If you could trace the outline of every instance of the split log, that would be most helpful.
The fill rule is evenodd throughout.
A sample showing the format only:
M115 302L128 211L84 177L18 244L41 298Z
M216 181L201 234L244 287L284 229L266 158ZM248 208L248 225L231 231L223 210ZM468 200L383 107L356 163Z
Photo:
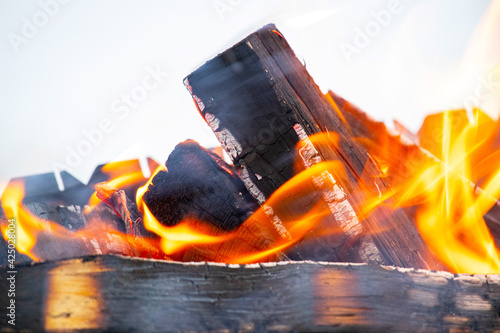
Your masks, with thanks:
M404 135L398 131L391 130L382 122L376 120L348 101L329 90L328 95L333 104L341 113L354 137L374 156L384 160L390 167L390 172L385 173L389 183L397 185L407 181L408 177L420 171L422 167L436 163L440 163L440 159L428 150L418 145L419 137L408 132ZM483 217L497 245L500 245L500 200L493 206ZM455 119L452 123L454 127L454 131L460 133L467 118L465 111L457 111L452 113ZM407 214L414 222L415 207L408 207ZM478 194L483 191L479 186L468 180L473 188L474 192ZM441 146L440 142L425 142L426 147ZM489 139L484 132L487 141L499 140L493 135ZM490 149L491 154L497 149ZM492 203L497 199L492 198ZM403 130L408 131L400 126Z
M356 216L366 198L360 187L367 189L375 196L387 187L382 179L376 177L380 172L365 150L350 136L339 116L331 106L295 55L281 33L272 25L268 25L247 37L242 41L206 63L186 78L185 83L202 115L232 159L250 193L262 204L282 185L293 177L297 171L296 157L300 162L299 171L313 166L321 161L341 161L345 174L325 172L308 186L317 188L317 194L300 203L307 210L322 198L333 214L326 222L321 224L318 229L336 226L342 233L326 237L313 237L314 250L304 257L318 260L318 252L324 252L323 260L393 264L401 267L444 268L430 252L415 228L402 210L390 211L384 207L379 207L363 222ZM311 141L310 136L322 132L329 133L338 137L337 145L319 145ZM288 208L281 211L273 211L277 229L285 238L287 234L281 222L294 215ZM300 196L301 189L295 195Z
M471 275L396 268L376 265L302 262L265 263L245 266L201 263L180 263L150 260L142 260L112 256L98 256L16 267L16 330L33 332L61 330L66 331L145 331L149 332L182 331L309 331L418 332L491 332L500 329L500 277L496 275ZM0 293L7 296L8 283L5 278L6 270L1 268ZM8 316L2 315L0 319L1 331L9 331ZM3 310L7 307L8 297L0 297L0 306Z

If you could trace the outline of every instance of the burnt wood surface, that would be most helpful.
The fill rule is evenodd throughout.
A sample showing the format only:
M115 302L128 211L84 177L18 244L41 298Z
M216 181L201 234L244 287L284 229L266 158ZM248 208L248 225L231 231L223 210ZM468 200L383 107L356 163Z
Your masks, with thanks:
M18 266L16 277L16 330L29 332L56 331L86 331L152 332L181 331L309 331L418 332L492 332L500 327L500 277L496 275L471 275L356 264L297 262L267 263L246 266L203 263L183 263L134 259L112 256L97 256L31 265ZM0 294L7 295L6 270L1 268ZM7 322L8 317L1 315L0 320L1 331L13 329ZM0 308L6 309L8 297L0 297Z
M11 179L7 187L20 182L24 183L25 196L22 201L25 208L35 217L48 223L44 226L44 231L40 233L34 250L41 260L53 260L79 256L107 253L130 255L136 255L136 249L114 235L112 230L125 233L126 229L125 222L109 207L102 203L93 208L90 212L86 212L85 207L95 190L93 185L99 182L111 180L110 175L103 171L103 164L96 168L87 185L83 184L64 170L60 174L64 190L60 190L54 173L40 174ZM99 241L90 237L72 237L70 233L87 228L92 220L102 222L100 230L95 230L95 234L108 235L105 237L97 237ZM4 238L0 236L0 265L5 266L7 262L7 243ZM124 165L123 172L141 171L138 160L121 161ZM49 220L67 230L67 239L56 237L58 233L50 229ZM33 261L29 256L17 253L16 259L18 263L28 263ZM125 191L134 195L139 183L125 186ZM2 207L0 207L0 224L7 226L7 218ZM152 173L158 164L148 157L147 162ZM166 258L153 253L155 257ZM141 248L148 245L140 243Z
M326 99L291 49L283 36L274 25L267 25L203 65L185 79L185 83L202 115L232 159L250 193L262 204L282 185L289 180L299 171L313 166L321 161L340 161L346 173L322 175L319 180L320 186L312 181L310 186L317 187L316 195L305 199L293 207L305 206L305 211L322 198L332 212L332 216L317 229L336 226L343 231L327 237L312 236L313 251L306 252L312 247L299 245L289 257L318 260L362 262L393 264L404 267L431 268L445 269L432 255L415 228L402 210L390 211L384 207L376 208L369 217L362 221L356 215L366 198L359 188L363 187L375 195L386 188L384 181L377 176L380 172L365 150L353 139L339 116ZM328 132L338 137L337 145L318 145L311 142L308 137L321 132ZM292 213L285 209L281 211L273 211L277 230L284 228L279 219L287 220ZM286 229L281 235L287 236Z
M27 210L44 224L41 231L36 233L37 239L32 251L40 260L56 260L88 255L103 254L118 254L134 256L136 251L129 243L122 238L115 235L115 231L125 232L124 222L106 205L97 206L92 212L84 213L84 207L78 205L62 206L64 205L54 206L37 202L32 202L25 204ZM30 263L34 261L29 256L17 253L16 258L16 263ZM7 260L7 246L5 241L2 237L2 246L5 246L5 257L0 258L0 265L6 266ZM4 224L5 218L0 211L0 219ZM77 233L84 229L89 230L84 234Z
M165 164L167 170L159 172L154 178L143 198L148 207L155 217L164 225L173 226L186 219L193 219L207 222L226 231L234 230L247 220L258 207L257 202L248 192L244 185L237 175L233 167L224 162L220 157L201 146L193 140L188 140L177 145L168 158Z
M127 234L133 237L157 237L157 235L150 231L146 230L143 220L143 215L139 210L136 203L127 196L124 190L119 190L112 187L105 183L99 183L95 185L97 197L112 209L123 222L123 226Z

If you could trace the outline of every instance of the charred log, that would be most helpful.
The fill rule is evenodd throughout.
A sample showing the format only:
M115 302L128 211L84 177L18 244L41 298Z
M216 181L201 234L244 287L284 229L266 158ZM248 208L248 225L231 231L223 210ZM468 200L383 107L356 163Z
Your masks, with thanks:
M321 161L341 161L347 175L328 174L310 185L319 187L316 196L309 198L309 204L303 204L306 212L321 197L332 212L332 217L318 228L337 226L343 233L313 241L315 250L305 255L306 259L317 259L318 250L324 253L322 260L394 264L402 267L443 268L430 252L415 228L401 209L393 212L382 207L378 208L362 223L356 214L364 197L358 187L368 188L373 194L383 191L387 186L382 179L375 177L380 172L367 153L352 137L345 127L339 115L331 106L297 58L284 38L274 25L268 25L251 35L205 64L187 77L185 83L203 116L233 161L250 193L262 204L282 185L289 180L299 171L313 166ZM319 132L328 132L338 136L338 145L334 146L313 144L309 138ZM279 218L288 219L293 213L286 211L276 212ZM298 170L295 161L299 158ZM278 230L283 226L277 225Z
M97 197L114 210L118 217L120 217L123 222L123 227L128 235L135 237L157 237L155 234L147 230L144 225L142 213L139 210L135 202L129 199L126 194L125 191L116 189L105 183L99 183L95 185Z
M251 216L258 206L236 174L233 168L215 154L197 144L196 142L189 140L176 146L166 161L167 171L160 171L154 178L143 198L148 207L155 217L164 225L173 226L184 220L189 219L204 221L226 231L230 231L235 229Z
M16 267L16 330L37 332L59 330L82 331L142 331L155 332L178 331L287 331L440 332L490 332L498 330L500 305L500 279L498 275L480 275L456 274L370 265L336 264L323 264L299 262L250 265L182 264L162 261L142 260L110 256L98 256ZM8 282L3 276L7 270L1 269L0 293L7 296ZM4 315L0 317L0 330L9 331L8 317ZM0 306L5 310L9 297L0 297Z

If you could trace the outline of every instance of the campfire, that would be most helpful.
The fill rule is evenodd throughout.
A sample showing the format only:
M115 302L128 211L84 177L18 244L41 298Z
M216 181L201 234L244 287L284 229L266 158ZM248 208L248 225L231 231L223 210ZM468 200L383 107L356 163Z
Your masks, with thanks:
M448 110L428 116L417 133L413 133L398 122L393 130L331 91L322 93L274 24L265 26L201 66L183 80L197 109L219 141L222 148L207 149L191 139L178 144L163 165L149 159L149 177L145 177L137 160L108 163L97 168L87 186L63 172L64 191L58 191L53 174L12 179L1 198L3 245L8 250L13 243L18 255L2 257L1 266L17 265L19 283L18 324L28 330L91 330L95 329L163 331L176 330L324 330L341 329L404 330L492 329L499 325L500 265L500 203L500 124L480 110Z

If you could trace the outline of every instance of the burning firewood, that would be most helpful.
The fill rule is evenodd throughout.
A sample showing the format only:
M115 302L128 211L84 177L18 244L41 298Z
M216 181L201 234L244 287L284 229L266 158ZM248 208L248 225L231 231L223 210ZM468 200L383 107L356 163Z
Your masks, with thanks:
M326 226L335 226L342 232L315 241L316 252L326 252L325 260L394 264L402 267L443 268L430 252L415 228L402 210L390 211L379 205L364 221L357 214L368 196L378 196L388 185L378 176L380 172L365 150L349 134L340 117L330 105L293 52L281 33L272 25L268 25L208 62L187 77L185 83L202 115L232 159L249 191L261 205L281 186L295 175L298 171L314 167L323 161L339 161L341 166L336 172L326 170L310 179L310 185L317 188L317 194L331 210L332 215L326 222ZM277 228L285 238L287 233L280 220L287 220L292 213L286 210L272 213ZM323 144L314 136L323 132L330 139L334 138L336 144ZM308 208L317 202L317 198L310 198Z
M134 237L157 237L157 235L145 229L143 221L142 214L135 203L129 199L123 190L119 190L104 182L95 185L97 196L101 200L114 210L114 211L121 219L123 221L126 233Z
M408 185L415 186L420 175L444 164L450 165L449 171L444 167L432 180L439 185L439 177L449 178L451 182L463 183L463 187L458 191L463 194L454 198L454 208L448 222L442 221L441 223L455 229L455 241L465 249L470 246L467 257L477 250L479 257L483 257L484 262L495 261L495 254L484 255L491 246L486 228L481 228L483 221L491 233L496 244L500 244L500 204L495 197L481 188L477 184L487 185L487 181L494 177L498 164L494 162L498 155L500 126L479 110L473 110L474 123L470 122L465 110L456 110L427 116L417 136L402 128L406 135L390 129L383 123L375 120L351 103L330 91L328 97L332 104L343 116L351 132L375 159L384 170L384 176L395 189L394 195L400 201L407 201L405 210L414 223L418 224L416 215L425 199L413 200L406 189ZM468 207L471 222L467 226L459 227L469 217L460 210L462 206ZM449 239L445 244L438 247L450 246L448 253L459 255L460 250L452 247ZM471 235L470 239L459 235L460 231ZM435 202L431 204L440 208L440 203ZM466 198L463 193L470 193L470 197ZM473 167L468 170L467 163ZM495 270L496 263L490 268ZM461 142L459 138L468 138ZM471 215L476 210L478 215ZM480 200L485 201L480 206ZM444 139L448 143L443 145ZM450 158L450 154L457 155ZM435 187L434 192L440 190Z
M100 207L89 213L84 213L84 207L77 205L66 206L62 205L53 206L42 202L28 202L22 208L23 228L30 228L31 237L36 237L33 241L33 246L36 241L36 247L28 252L30 256L19 254L16 258L18 263L32 262L33 259L40 260L57 260L85 255L106 254L119 254L129 256L135 256L135 252L127 240L119 233L123 228L123 222L106 206ZM4 226L6 217L3 212L0 212L0 219ZM98 234L107 235L106 237L97 237ZM7 262L5 258L1 258L1 263ZM6 246L2 237L1 246Z
M129 256L139 256L168 259L166 255L160 251L156 241L150 238L154 233L140 231L144 237L132 239L126 223L112 208L104 204L98 204L90 200L92 207L87 206L93 191L93 182L97 180L111 180L110 170L119 170L129 182L125 188L132 190L134 181L137 189L139 179L146 180L140 172L139 163L135 160L109 164L97 167L88 185L83 184L65 172L61 173L65 190L59 191L54 174L35 175L11 180L2 196L0 215L0 223L4 237L0 237L0 265L7 263L7 244L4 238L9 218L16 217L14 222L17 227L17 247L19 251L16 257L17 263L28 263L34 261L55 260L85 255L106 254L119 254ZM148 160L152 168L156 165L152 160Z
M147 189L140 201L144 202L143 207L153 214L146 221L151 229L162 235L165 242L164 250L178 260L189 261L201 261L240 262L253 261L252 257L270 260L274 260L283 256L279 250L266 253L280 236L275 231L268 228L268 222L255 200L249 193L236 173L234 168L223 161L220 157L190 139L176 146L165 163L166 169L158 172L153 176Z
M231 231L238 227L251 216L258 206L236 174L234 168L226 163L215 154L204 148L192 140L188 140L176 146L165 163L167 170L158 172L154 178L143 198L148 207L155 217L163 224L167 226L173 226L188 218L204 221L224 230Z

